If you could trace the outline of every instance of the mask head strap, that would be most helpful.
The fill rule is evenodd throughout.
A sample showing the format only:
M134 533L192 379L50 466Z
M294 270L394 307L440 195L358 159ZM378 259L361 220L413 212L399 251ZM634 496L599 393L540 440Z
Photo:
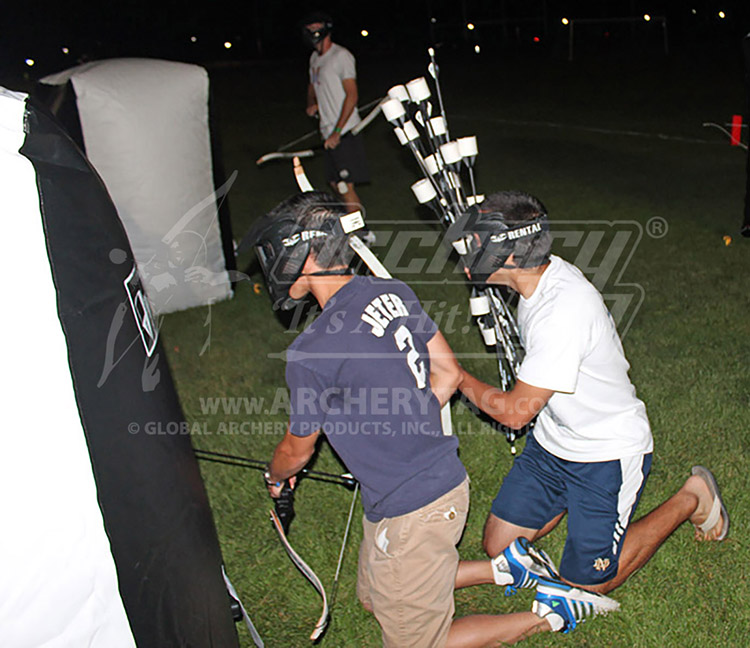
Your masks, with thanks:
M347 246L350 233L364 227L364 220L360 211L324 221L318 228L304 228L291 216L274 217L266 216L255 224L244 238L238 249L238 254L249 248L254 247L262 269L274 307L288 311L301 301L289 297L289 289L302 274L302 270L312 248L313 242L323 238L328 239L316 254L319 260L324 266L343 246ZM348 274L349 268L338 268L330 270L324 270L309 274L320 275Z
M525 268L543 265L549 258L551 240L547 215L542 214L533 220L520 223L507 223L502 212L480 212L480 204L470 207L447 231L447 238L462 258L471 275L472 283L485 284L492 273L501 268ZM513 254L513 262L508 265L507 260Z

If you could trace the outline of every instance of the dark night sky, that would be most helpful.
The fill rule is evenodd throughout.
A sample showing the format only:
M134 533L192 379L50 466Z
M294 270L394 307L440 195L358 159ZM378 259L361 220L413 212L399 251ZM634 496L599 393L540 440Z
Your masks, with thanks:
M298 35L297 21L311 9L322 8L335 16L337 40L358 49L360 55L399 51L422 46L432 40L463 41L467 46L472 38L482 38L483 46L497 42L502 18L518 28L521 40L538 34L544 43L560 37L560 18L639 16L647 13L667 16L671 42L677 47L702 42L736 41L750 30L750 0L531 0L382 0L378 3L323 0L319 3L300 0L214 0L195 6L174 0L111 0L106 2L46 0L7 1L0 2L0 79L20 73L37 76L73 66L77 61L122 56L151 56L196 62L294 57L306 51ZM462 28L468 20L477 24L477 29L471 36ZM29 57L37 62L32 71L22 62ZM371 35L364 41L359 32L365 27ZM222 46L227 39L234 44L230 51ZM717 17L720 10L727 12L724 20ZM63 46L70 48L68 55L62 53Z

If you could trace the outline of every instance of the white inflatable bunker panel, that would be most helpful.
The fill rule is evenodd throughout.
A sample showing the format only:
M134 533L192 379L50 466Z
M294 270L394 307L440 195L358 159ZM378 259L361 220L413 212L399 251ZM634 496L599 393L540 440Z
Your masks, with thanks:
M5 411L0 457L0 508L4 520L0 539L0 646L60 648L83 646L90 648L128 648L136 646L119 592L116 570L97 499L97 490L72 383L66 341L58 318L57 297L48 256L34 168L18 151L24 142L24 115L26 96L0 88L0 195L10 231L0 239L0 283L7 310L2 320L2 336L6 341L3 357Z
M112 59L83 65L42 79L44 84L61 85L71 81L75 93L87 157L103 179L123 223L155 314L164 313L212 303L232 296L231 284L222 247L217 208L230 183L221 188L214 187L208 110L209 82L206 69L195 65L152 59Z

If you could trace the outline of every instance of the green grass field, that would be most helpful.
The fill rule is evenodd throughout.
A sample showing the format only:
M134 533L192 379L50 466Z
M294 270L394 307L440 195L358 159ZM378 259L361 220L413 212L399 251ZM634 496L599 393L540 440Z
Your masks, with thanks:
M655 439L655 460L638 514L643 515L677 489L697 462L714 469L733 518L730 537L721 544L695 544L689 525L680 528L644 569L613 594L623 605L618 614L588 622L568 636L539 635L524 642L529 646L747 646L750 625L747 467L750 463L750 352L750 240L739 237L745 182L744 152L703 122L725 123L745 108L739 53L721 56L566 62L536 57L463 58L450 52L441 53L441 80L452 136L478 135L477 181L480 192L521 188L542 198L560 231L581 233L580 240L556 238L556 253L585 264L605 295L627 301L620 323L634 384L647 406ZM239 283L233 300L165 317L162 334L186 417L195 424L194 447L263 459L269 458L284 429L284 364L279 355L295 337L288 320L273 314L258 267L248 254L238 261L251 280ZM320 598L285 555L267 518L271 504L258 471L210 463L201 463L228 572L268 647L304 646L320 611ZM418 211L408 186L418 178L416 164L401 148L381 117L364 133L374 181L360 190L370 224L380 238L375 250L395 274L413 285L466 367L489 382L496 380L496 364L467 313L467 288L455 275L452 260L436 272L411 263L435 258L428 239L441 229L429 214ZM212 84L226 170L239 172L229 196L235 236L238 240L254 220L296 190L289 162L277 162L257 169L254 159L314 127L304 114L305 60L295 60L212 70ZM481 530L491 501L512 460L505 441L460 403L452 408L463 460L472 478L472 509L460 549L464 558L482 559ZM351 495L343 487L304 479L298 490L290 540L330 590ZM379 646L379 627L356 601L355 586L361 510L358 506L346 554L331 626L322 644L344 647ZM425 74L426 55L410 59L376 58L359 61L361 102L383 96L390 86ZM456 593L458 615L529 610L533 595L527 591L506 599L500 588L485 586ZM564 524L538 544L559 560L565 533ZM336 472L343 470L326 443L321 446L314 468ZM313 184L323 187L322 162L316 157L305 164ZM237 625L242 647L253 644L243 626ZM392 251L409 239L402 253Z

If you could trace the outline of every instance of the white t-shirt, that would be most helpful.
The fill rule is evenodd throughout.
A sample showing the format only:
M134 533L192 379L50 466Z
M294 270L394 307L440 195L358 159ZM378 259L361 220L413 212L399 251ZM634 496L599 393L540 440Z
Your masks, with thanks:
M320 119L319 127L322 136L325 140L331 135L341 114L341 110L346 94L342 84L344 79L356 79L356 68L354 56L345 48L333 42L328 51L321 56L316 50L311 55L309 65L310 82L314 88L316 95ZM355 108L342 130L342 134L347 132L361 121L358 110Z
M629 367L614 322L597 290L575 266L553 255L534 292L529 299L519 298L518 323L526 353L518 373L518 379L528 384L556 391L539 414L533 436L547 451L565 460L584 462L606 461L651 452L653 443L644 403L638 399L628 376Z

